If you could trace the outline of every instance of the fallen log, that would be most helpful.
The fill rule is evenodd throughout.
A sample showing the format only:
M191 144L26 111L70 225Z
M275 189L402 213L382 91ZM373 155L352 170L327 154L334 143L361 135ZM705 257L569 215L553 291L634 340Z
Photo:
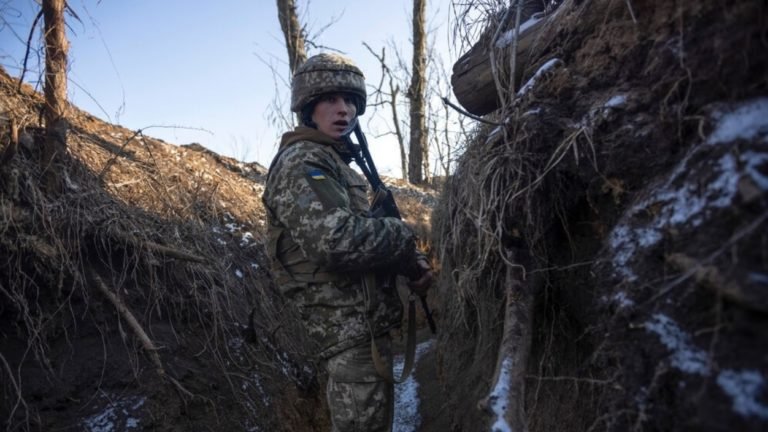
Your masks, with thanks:
M538 56L538 51L546 47L541 35L548 34L550 29L559 28L559 20L568 14L558 13L572 6L573 0L567 0L551 13L543 13L543 1L523 0L520 9L519 28L517 25L517 7L511 6L505 11L498 26L489 26L474 46L457 60L453 67L451 82L454 94L461 105L469 112L476 115L486 115L501 107L505 95L512 93L509 77L514 68L514 89L518 89L524 78L533 72L527 71Z

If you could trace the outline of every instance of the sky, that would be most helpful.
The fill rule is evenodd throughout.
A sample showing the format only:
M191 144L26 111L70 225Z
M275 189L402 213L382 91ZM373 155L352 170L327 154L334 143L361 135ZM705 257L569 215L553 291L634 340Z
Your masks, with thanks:
M280 94L287 114L289 76L283 37L277 18L276 0L190 2L177 0L69 0L69 4L82 22L68 16L70 45L68 98L78 107L98 117L134 130L144 128L146 134L176 144L199 143L218 153L246 161L255 161L268 166L284 127L273 119L275 94ZM318 45L339 50L353 59L363 71L369 84L378 84L381 66L363 45L366 41L374 50L394 43L410 65L410 27L412 0L297 0L300 15L312 36L327 26L314 40ZM0 0L0 63L13 77L20 74L26 41L38 6L34 0ZM399 150L393 136L380 136L388 130L384 114L362 119L379 172L399 177ZM454 58L449 51L449 1L428 1L428 25L434 30L431 36L447 67L453 64ZM26 80L34 84L39 80L40 58L34 53L30 58ZM310 55L324 50L309 48Z

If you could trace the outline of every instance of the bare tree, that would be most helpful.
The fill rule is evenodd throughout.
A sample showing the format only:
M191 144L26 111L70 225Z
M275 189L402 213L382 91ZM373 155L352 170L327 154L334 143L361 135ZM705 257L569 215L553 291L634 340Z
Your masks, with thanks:
M295 0L277 0L278 17L285 40L286 47L288 54L290 71L291 76L299 66L306 61L307 57L305 46L305 32L299 21Z
M424 168L423 163L428 160L428 145L425 115L426 59L426 43L425 20L426 0L414 0L413 15L413 54L411 84L407 94L410 100L410 133L408 175L409 182L413 184L420 184L425 182Z
M49 190L58 190L61 179L57 167L67 147L66 138L68 123L66 119L67 104L67 61L68 43L65 31L64 12L66 5L65 0L44 0L42 4L45 33L45 77L44 94L45 100L44 115L46 126L46 141L44 145L41 164L46 177L46 183Z
M439 52L435 50L434 29L424 30L425 53L424 60L422 112L425 112L422 132L423 146L421 153L422 183L428 182L428 177L450 175L452 162L459 149L453 145L466 135L463 118L442 103L443 96L450 93L450 84ZM408 156L405 152L403 131L412 131L409 115L414 100L409 92L404 103L399 96L401 87L409 86L413 79L412 64L403 58L395 43L390 41L389 49L392 54L388 61L385 57L385 48L378 54L367 44L363 44L381 65L382 72L380 81L376 87L372 86L370 106L374 108L388 106L391 110L391 117L395 127L384 133L395 135L400 145L403 179L410 180ZM435 169L430 169L430 163L437 161Z
M399 145L401 160L401 165L402 179L407 181L407 156L405 148L405 144L400 122L398 111L398 96L400 93L400 87L395 78L392 71L387 64L385 58L385 49L383 46L380 55L376 54L369 45L364 42L362 43L380 63L382 70L381 80L377 88L373 93L374 101L373 106L377 105L386 104L390 106L392 118L395 130L395 134ZM385 78L388 80L389 93L385 93L382 89Z

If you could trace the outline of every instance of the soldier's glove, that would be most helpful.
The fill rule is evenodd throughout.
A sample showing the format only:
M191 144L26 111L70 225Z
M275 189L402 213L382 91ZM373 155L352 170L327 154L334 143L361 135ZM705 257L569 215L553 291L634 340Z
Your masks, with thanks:
M434 276L429 261L425 255L417 251L415 263L412 267L411 274L407 275L409 280L408 280L407 284L411 291L420 297L426 296L428 291L432 284Z

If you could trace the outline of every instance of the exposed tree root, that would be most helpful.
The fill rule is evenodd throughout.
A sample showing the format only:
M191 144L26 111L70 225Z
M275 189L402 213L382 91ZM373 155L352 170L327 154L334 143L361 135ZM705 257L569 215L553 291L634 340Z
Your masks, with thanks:
M29 410L26 402L23 397L22 392L20 385L14 377L13 371L3 355L0 352L0 360L3 364L3 368L8 375L8 380L12 385L16 393L17 398L13 408L10 412L7 423L10 424L12 420L19 405L23 405L27 414L26 415L26 423L29 424Z
M93 269L89 269L89 275L94 282L96 286L115 307L121 317L125 320L136 335L155 366L157 372L161 377L165 377L165 371L159 356L157 352L157 348L128 307L109 289L99 275Z
M507 266L506 283L506 303L504 321L503 337L498 353L495 371L493 377L494 386L488 395L478 402L478 408L489 411L496 415L495 424L506 423L512 432L528 432L525 405L525 378L531 342L531 324L533 300L529 282L517 266Z

